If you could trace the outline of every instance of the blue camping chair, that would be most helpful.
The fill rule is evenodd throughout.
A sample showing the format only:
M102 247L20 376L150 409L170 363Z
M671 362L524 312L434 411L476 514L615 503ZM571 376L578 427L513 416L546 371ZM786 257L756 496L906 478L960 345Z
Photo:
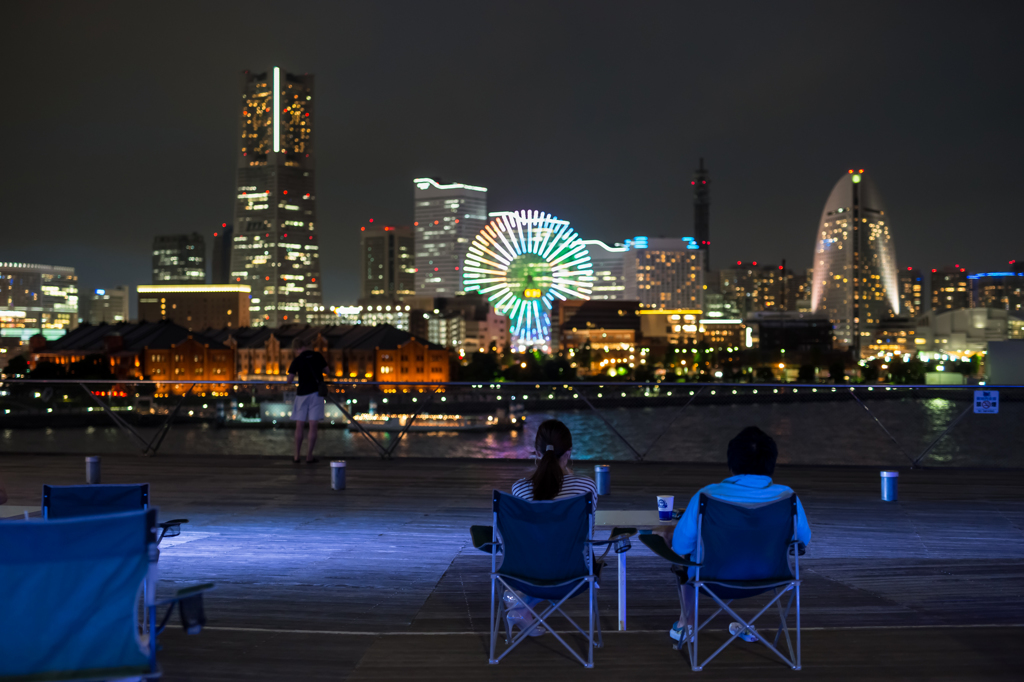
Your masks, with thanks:
M101 484L61 486L43 485L42 500L42 508L44 519L59 519L93 515L108 514L149 508L149 483L140 484ZM157 540L157 545L165 537L173 537L180 534L180 524L188 523L188 519L175 519L160 523L161 532Z
M179 590L173 598L160 601L147 600L146 610L150 636L140 636L135 606L144 581L155 594L157 511L152 509L48 521L29 520L0 522L0 636L0 682L19 680L106 680L158 676L156 637L164 628L177 603L185 630L194 635L205 623L201 594L214 586L209 584ZM161 623L157 625L157 608L169 607Z
M628 549L628 535L593 542L592 535L594 507L593 495L589 493L554 501L529 501L495 490L492 498L493 526L472 526L471 533L475 547L491 553L491 588L490 663L496 664L542 625L586 667L593 668L593 649L603 645L595 589L603 562L594 559L593 546L602 544L615 546L617 551ZM510 626L505 624L508 648L496 657L496 644L501 623L505 620L506 608L503 593L505 588L548 603L547 609L524 604L536 620L513 638ZM565 617L574 628L586 638L587 646L586 660L557 633L546 621L557 612ZM581 594L587 594L589 601L587 631L581 627L561 609L566 600Z
M698 550L688 558L677 555L660 535L641 535L640 540L657 554L671 562L678 580L680 606L683 602L683 587L688 584L694 588L693 635L687 642L684 636L678 647L681 651L685 642L692 669L698 672L740 635L733 635L702 663L698 656L699 633L721 612L725 612L795 670L801 669L800 600L799 556L804 548L797 540L797 496L768 504L744 505L727 502L701 494L699 500L698 533ZM752 619L744 620L730 606L732 600L756 596L771 591L774 595ZM772 643L756 630L754 622L773 605L777 606L779 625ZM701 624L699 617L699 600L702 591L709 596L719 608ZM788 615L795 600L795 652L787 624ZM778 651L779 637L784 633L789 657ZM784 610L781 599L788 592L790 597Z

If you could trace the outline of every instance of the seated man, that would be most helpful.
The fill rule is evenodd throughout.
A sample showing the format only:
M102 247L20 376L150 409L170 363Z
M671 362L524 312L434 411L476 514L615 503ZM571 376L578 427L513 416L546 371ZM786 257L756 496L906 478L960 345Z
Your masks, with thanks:
M774 440L757 427L751 426L742 430L728 445L727 458L731 476L718 483L706 486L691 498L685 512L671 535L666 537L674 552L682 556L691 555L697 548L699 501L700 493L722 501L743 504L773 502L789 498L793 493L792 488L772 482L772 478L778 453ZM670 629L670 636L677 641L685 636L684 643L692 633L694 591L692 586L683 585L683 607L679 620ZM802 505L797 499L797 539L805 546L810 542L811 533ZM730 626L730 632L749 642L756 641L756 637L734 621ZM689 568L689 577L694 577L695 569Z

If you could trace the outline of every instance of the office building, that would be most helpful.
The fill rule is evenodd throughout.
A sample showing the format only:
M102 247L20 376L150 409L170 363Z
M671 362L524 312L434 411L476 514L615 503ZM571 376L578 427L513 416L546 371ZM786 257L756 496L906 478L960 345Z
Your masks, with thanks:
M909 266L904 270L899 271L899 288L901 315L912 319L924 311L925 296L924 289L924 283L922 273L917 269Z
M152 250L152 284L206 284L206 250L203 236L194 232L190 234L162 235L154 238Z
M79 301L79 322L92 325L125 323L129 321L129 286L120 286L112 289L96 289L92 292L81 294Z
M411 296L415 294L414 236L412 228L374 224L371 218L368 224L361 227L360 237L361 255L361 297L382 296L394 297Z
M1015 270L999 272L980 273L968 276L968 280L971 293L971 307L1003 309L1019 317L1024 317L1024 266L1016 265L1016 261L1011 261L1011 267L1015 266Z
M220 229L213 233L213 243L211 263L211 284L228 284L232 283L231 272L231 262L233 238L233 226L223 222Z
M250 286L246 284L204 285L141 285L137 286L139 320L149 322L169 320L190 331L214 328L234 328L250 326Z
M710 239L709 222L710 200L710 180L708 171L704 167L704 159L700 158L699 167L695 172L691 183L694 191L694 239L698 246L703 252L704 271L710 271Z
M625 275L625 263L629 253L629 248L620 242L610 246L600 240L584 240L590 254L594 280L590 300L611 300L616 301L625 299L626 282Z
M851 170L836 183L827 200L818 223L813 257L812 312L826 314L834 326L835 343L838 348L859 347L862 336L870 336L870 326L900 314L899 285L892 228L877 188L869 175Z
M318 321L323 311L316 212L314 133L316 125L314 75L292 74L275 67L263 73L245 71L242 75L239 107L240 127L237 160L233 243L231 251L230 283L250 286L252 294L249 311L251 324L271 326Z
M1024 339L1024 319L1001 309L987 308L961 308L950 310L932 310L915 319L916 329L915 346L923 360L938 359L942 356L963 357L986 352L988 343Z
M930 278L931 292L931 310L938 312L948 310L953 310L971 307L971 293L968 284L968 272L958 264L953 267L946 267L938 269L932 269Z
M701 251L693 238L674 239L668 238L651 238L639 236L625 243L631 249L625 262L624 274L626 279L624 299L639 301L640 309L703 309L703 300L705 277L703 260L705 252Z
M0 337L28 340L32 335L41 334L47 339L58 338L77 326L79 305L78 280L74 268L58 266L11 262L0 262Z
M693 345L699 340L698 323L702 316L702 310L640 310L641 332L644 344L655 343L675 346L680 345L684 346Z
M415 289L417 295L451 297L463 291L463 264L471 242L484 227L488 220L486 188L458 183L442 184L438 179L417 177L414 181Z
M804 276L795 274L781 265L760 264L756 261L749 263L738 261L735 266L718 271L718 288L726 301L731 301L742 316L753 312L791 310L796 309L803 289L805 289Z

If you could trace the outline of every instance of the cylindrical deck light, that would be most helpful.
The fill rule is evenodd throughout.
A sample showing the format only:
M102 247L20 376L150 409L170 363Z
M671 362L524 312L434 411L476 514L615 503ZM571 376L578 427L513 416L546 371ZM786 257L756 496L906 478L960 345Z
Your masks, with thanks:
M343 460L331 461L331 486L333 490L344 490L346 487L346 462Z
M888 502L897 501L898 497L898 483L899 471L880 471L881 481L881 499Z
M602 496L610 494L610 465L595 465L594 469L598 495Z
M85 456L86 474L86 484L100 484L101 480L101 458L98 456Z

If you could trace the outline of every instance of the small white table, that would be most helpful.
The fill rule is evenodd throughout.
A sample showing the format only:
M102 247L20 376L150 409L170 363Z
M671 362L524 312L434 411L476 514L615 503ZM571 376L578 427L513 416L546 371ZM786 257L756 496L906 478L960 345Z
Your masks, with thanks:
M595 529L610 530L614 527L629 527L641 530L649 530L658 526L674 526L678 520L665 521L660 519L657 510L599 510L595 513ZM628 552L618 553L618 630L625 632L627 625L626 556Z
M26 511L30 515L34 515L38 516L41 511L41 506L24 506L18 505L4 504L0 506L0 520L16 520L25 518Z

